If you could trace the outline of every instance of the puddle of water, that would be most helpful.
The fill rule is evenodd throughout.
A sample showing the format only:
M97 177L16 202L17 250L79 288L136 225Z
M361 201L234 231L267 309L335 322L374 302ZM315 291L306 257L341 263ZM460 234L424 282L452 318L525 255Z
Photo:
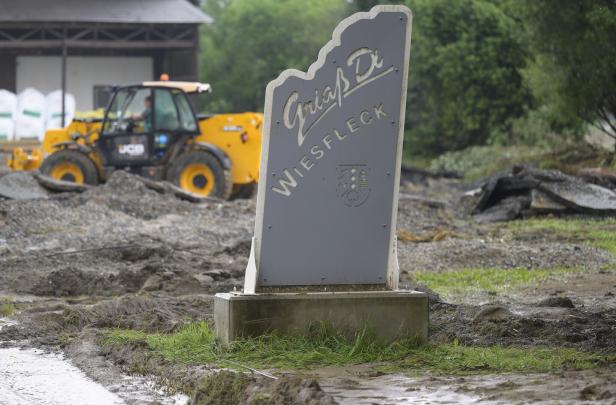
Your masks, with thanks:
M71 364L59 354L47 353L37 349L2 348L0 352L0 405L40 404L39 405L73 404L94 405L148 403L153 402L163 405L182 405L188 403L188 397L181 394L166 396L163 389L147 378L139 377L123 376L122 380L111 386L106 387L91 380L79 369Z
M36 349L5 348L0 350L0 404L38 404L42 405L61 404L82 404L86 405L111 404L124 404L125 402L117 395L108 391L102 386L89 379L78 369L62 359L61 355L45 353Z
M381 377L354 379L343 379L321 380L320 384L325 391L332 396L342 405L356 405L393 404L401 405L414 404L469 404L477 402L480 398L469 394L455 392L455 388L447 385L427 388L418 386L417 381L402 375L387 375Z
M0 316L0 331L3 327L8 326L15 325L16 323L16 322L8 318L1 318Z
M343 405L427 404L469 404L474 403L506 405L513 403L524 403L574 405L578 404L582 398L590 400L597 404L614 404L614 387L616 387L616 371L613 367L587 370L573 370L547 374L517 374L483 375L460 377L447 376L437 377L428 376L422 377L412 377L399 374L370 377L349 373L332 375L331 370L327 370L328 376L319 378L319 382L323 389Z
M190 398L182 394L167 396L163 388L149 378L121 375L112 384L105 386L94 381L60 354L45 352L34 348L24 349L14 347L0 348L0 405L67 405L71 404L96 405L136 404L153 403L164 405L185 405ZM16 324L12 320L0 317L0 328Z
M114 392L121 396L128 404L149 404L151 403L159 405L184 405L188 403L189 397L182 394L177 394L170 396L166 394L165 389L147 377L129 376L124 375L120 382L107 387L109 391Z

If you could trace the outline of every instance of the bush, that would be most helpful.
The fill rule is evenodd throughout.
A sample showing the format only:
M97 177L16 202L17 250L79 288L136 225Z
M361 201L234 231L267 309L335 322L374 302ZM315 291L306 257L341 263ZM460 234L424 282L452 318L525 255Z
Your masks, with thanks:
M488 0L408 0L407 3L414 12L413 36L407 109L408 143L413 149L434 154L486 143L492 131L509 129L511 120L522 115L530 99L530 94L524 83L520 70L525 67L527 51L519 33L519 24Z
M536 146L542 148L553 148L562 145L563 141L577 141L581 139L582 131L575 128L564 128L557 132L552 123L544 108L528 111L526 115L512 120L510 129L506 131L500 130L495 130L490 136L488 143L493 145L510 146L517 145Z
M505 169L515 164L537 160L541 158L547 150L539 148L519 145L506 147L500 146L479 146L468 148L464 150L450 152L443 154L431 162L431 169L436 170L455 171L463 175L466 179L471 180L479 178Z

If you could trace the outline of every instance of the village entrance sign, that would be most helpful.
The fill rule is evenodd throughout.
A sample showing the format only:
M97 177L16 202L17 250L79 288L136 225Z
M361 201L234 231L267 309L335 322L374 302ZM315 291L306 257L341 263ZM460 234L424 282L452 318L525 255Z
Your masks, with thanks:
M396 247L396 219L403 137L412 18L410 10L403 6L376 6L369 12L357 13L341 22L306 73L295 70L286 70L266 87L265 120L255 229L243 293L217 294L215 316L218 335L225 341L274 329L284 332L300 332L311 322L328 322L337 328L351 332L365 326L371 327L383 338L391 339L403 334L425 338L427 333L427 297L422 293L398 290L399 274Z

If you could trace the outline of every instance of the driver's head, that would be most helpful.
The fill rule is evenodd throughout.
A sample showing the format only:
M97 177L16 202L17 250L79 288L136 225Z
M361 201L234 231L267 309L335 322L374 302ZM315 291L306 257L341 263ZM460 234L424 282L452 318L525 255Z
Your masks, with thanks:
M146 96L145 101L144 99L144 104L146 108L151 108L152 104L152 100L151 96Z

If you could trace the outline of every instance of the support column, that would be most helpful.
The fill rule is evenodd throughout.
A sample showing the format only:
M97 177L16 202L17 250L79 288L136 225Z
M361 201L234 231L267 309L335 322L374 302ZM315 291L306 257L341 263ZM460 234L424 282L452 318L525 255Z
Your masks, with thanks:
M65 41L66 39L66 29L63 30L62 55L61 78L61 125L63 129L66 124L65 119L66 113L65 108L66 110L65 101L66 87L67 53L67 46Z

